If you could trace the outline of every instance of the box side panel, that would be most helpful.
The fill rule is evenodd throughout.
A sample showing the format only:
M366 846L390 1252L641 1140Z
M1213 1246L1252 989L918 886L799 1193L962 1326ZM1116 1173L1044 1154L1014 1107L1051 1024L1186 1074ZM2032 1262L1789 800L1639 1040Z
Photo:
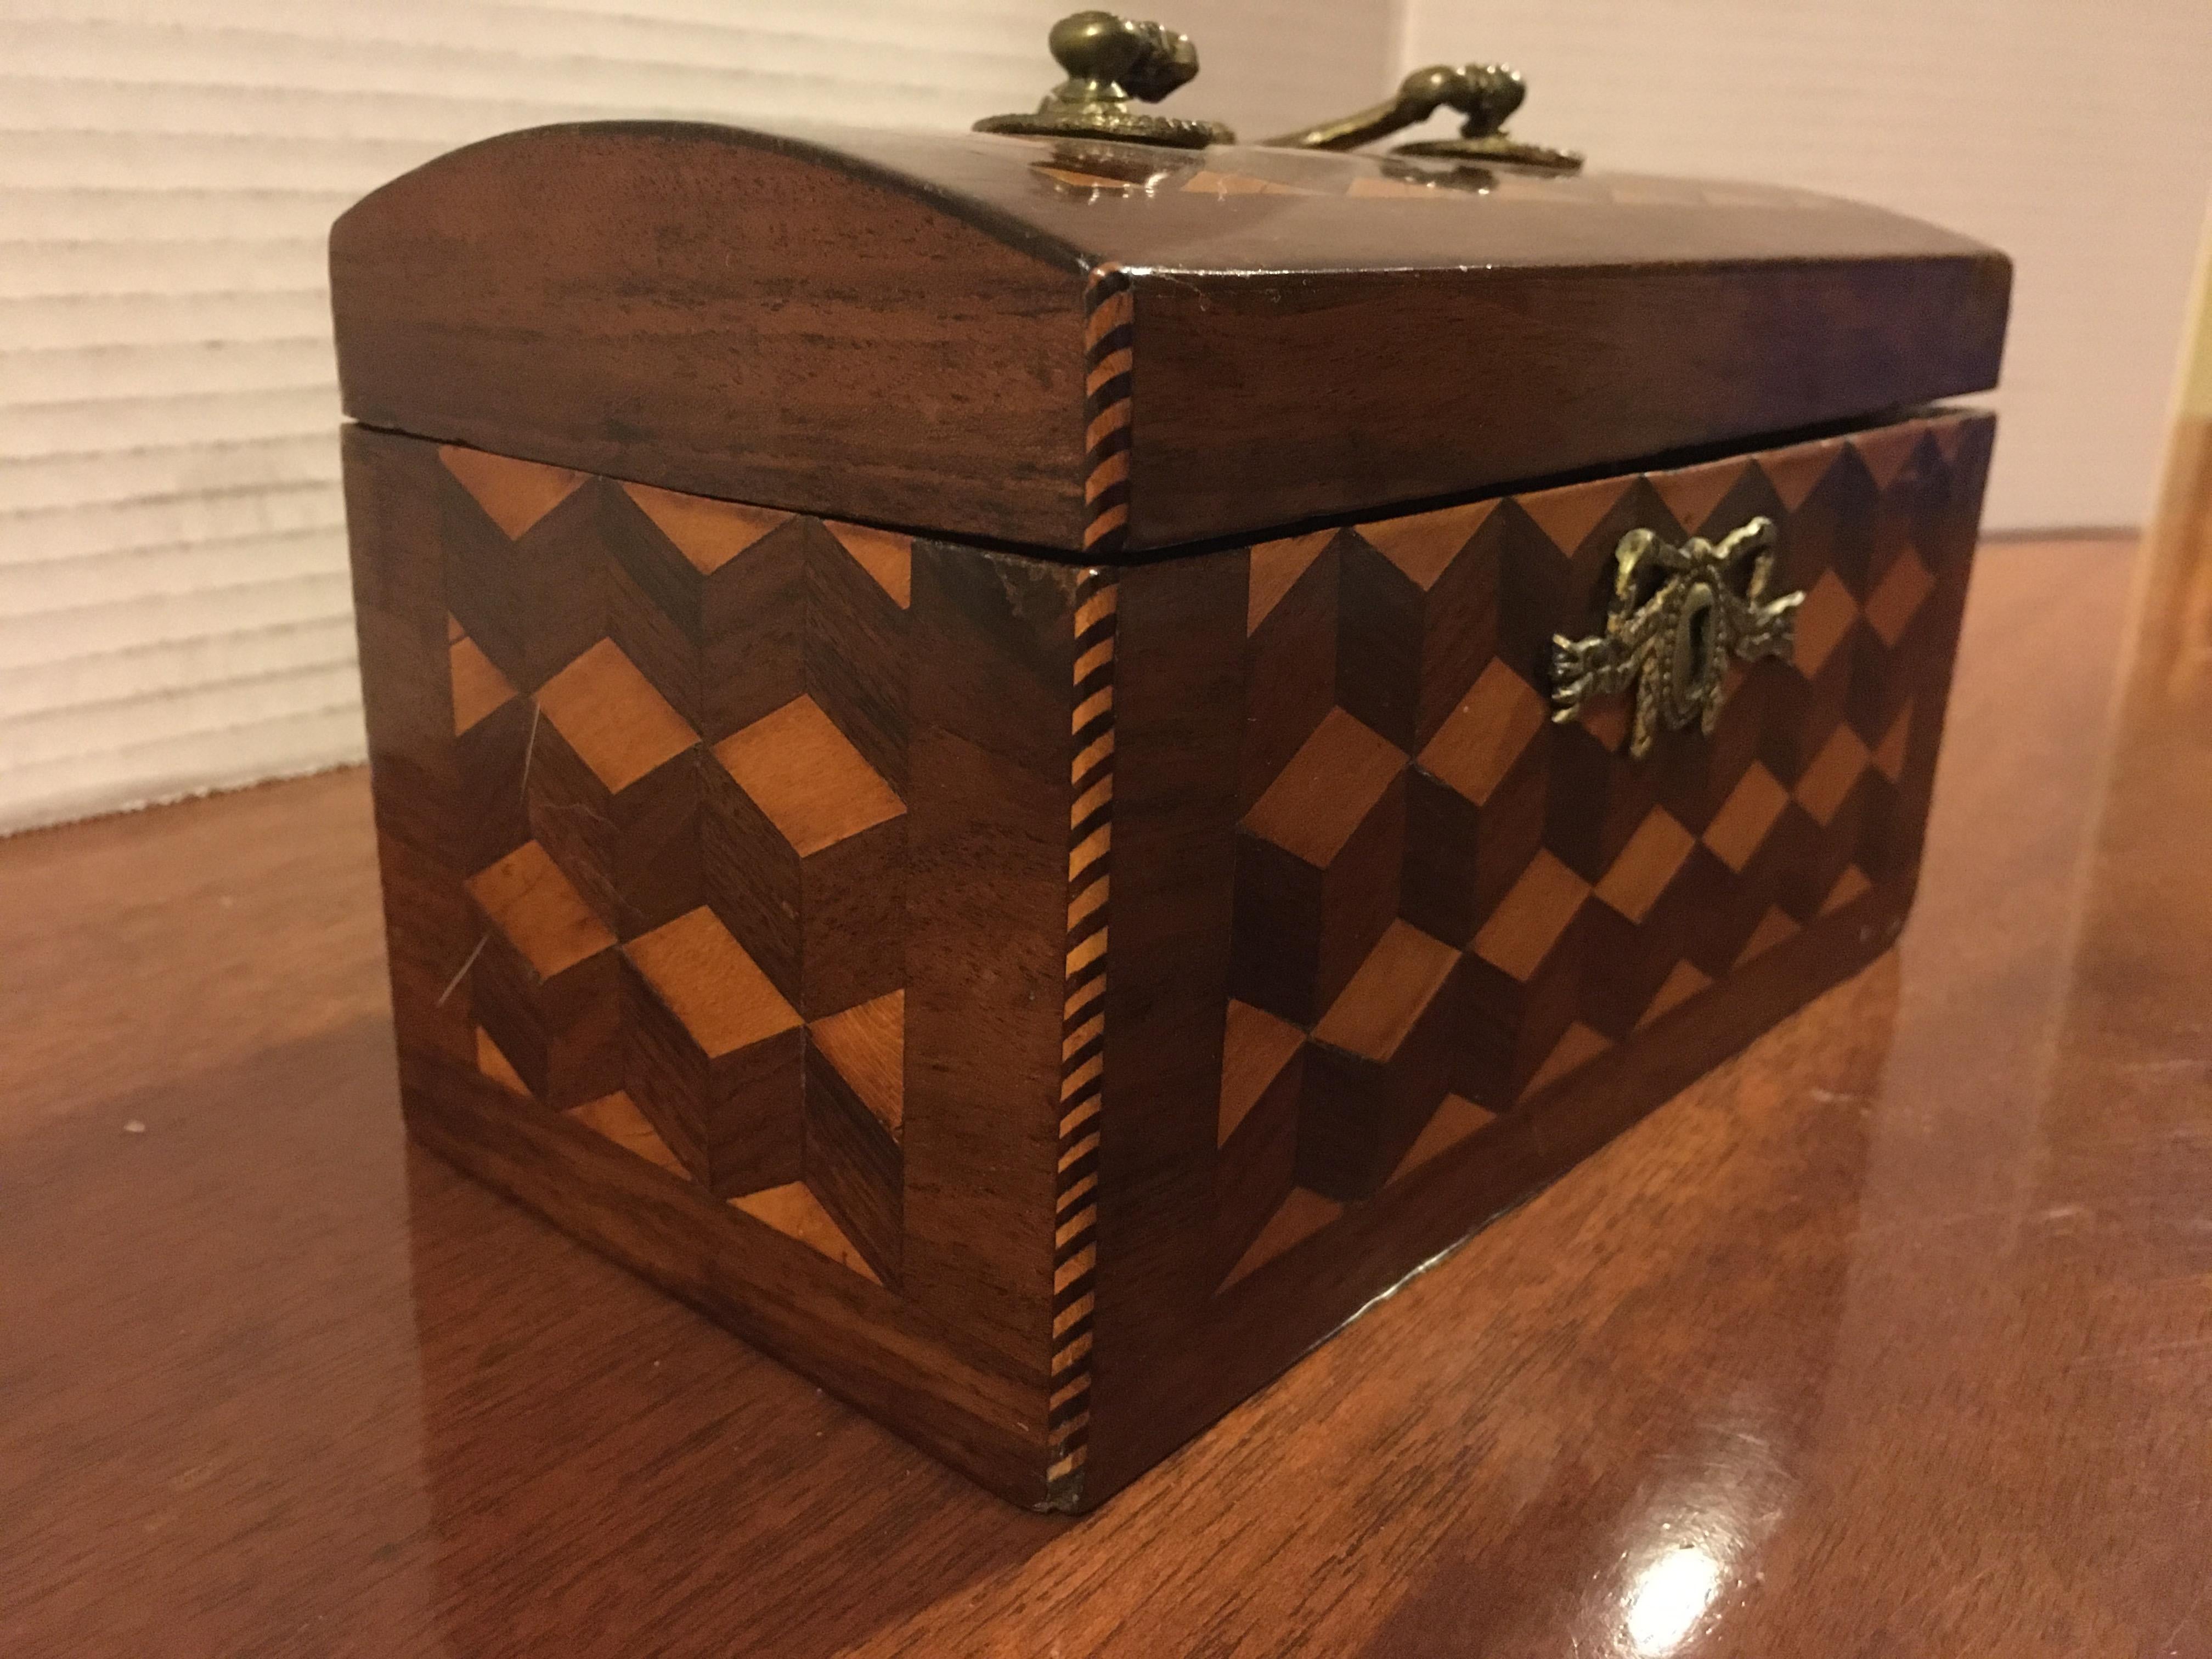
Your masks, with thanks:
M1045 1502L1056 1117L1075 577L1054 568L354 428L345 434L349 507L404 1109L422 1141L1018 1502Z
M1097 1502L1259 1386L1373 1298L1890 945L1912 898L1994 426L1986 415L1949 413L1668 473L1636 474L1153 568L1124 579L1121 617L1115 946L1109 962L1091 1441L1081 1504ZM1778 603L1792 635L1781 654L1729 650L1728 692L1710 729L1659 730L1639 757L1633 694L1592 698L1571 724L1553 720L1552 639L1604 634L1624 538L1646 530L1672 547L1717 544L1761 517L1776 527L1763 580L1750 553L1726 567L1741 622ZM1349 975L1322 975L1326 953L1281 940L1280 884L1240 880L1246 862L1304 872L1297 925L1357 951ZM1249 808L1224 811L1200 771L1231 744L1269 757L1271 776L1243 779ZM1310 635L1322 601L1333 601L1335 653L1282 651L1277 631ZM1273 682L1302 674L1329 678L1328 708ZM1232 945L1256 931L1275 942L1272 968ZM1365 896L1384 878L1395 884L1395 912L1376 913ZM1285 959L1316 981L1286 984Z

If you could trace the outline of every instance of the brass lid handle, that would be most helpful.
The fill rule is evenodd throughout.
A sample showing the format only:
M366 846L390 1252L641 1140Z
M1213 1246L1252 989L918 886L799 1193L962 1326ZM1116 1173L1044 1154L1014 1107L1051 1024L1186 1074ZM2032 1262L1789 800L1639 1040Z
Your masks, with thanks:
M975 131L1008 135L1115 139L1192 149L1235 142L1233 132L1219 123L1154 114L1132 108L1132 100L1155 103L1194 78L1200 68L1195 47L1188 36L1154 22L1132 20L1103 11L1085 11L1062 18L1048 33L1048 49L1069 77L1047 94L1035 112L993 116L975 123Z
M1579 169L1583 159L1581 154L1522 143L1507 136L1504 125L1526 99L1527 83L1518 73L1504 64L1431 65L1407 76L1390 99L1356 113L1264 140L1266 145L1340 151L1354 149L1427 119L1439 109L1449 108L1465 116L1459 138L1414 143L1396 147L1392 154L1470 161L1494 161L1564 172Z

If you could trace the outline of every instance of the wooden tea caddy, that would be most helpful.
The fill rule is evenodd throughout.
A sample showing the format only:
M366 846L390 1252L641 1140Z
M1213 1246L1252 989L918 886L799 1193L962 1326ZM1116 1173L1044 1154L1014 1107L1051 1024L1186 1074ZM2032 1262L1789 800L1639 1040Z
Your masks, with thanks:
M1179 36L1090 13L1054 34L1070 82L997 134L925 134L630 122L543 127L449 154L368 197L331 236L349 514L404 1111L418 1139L1018 1503L1079 1510L1121 1487L1397 1283L1891 943L1911 902L1993 428L1989 416L1929 406L1996 379L2009 269L1992 250L1893 214L1796 191L1600 173L1501 131L1519 82L1494 68L1427 70L1378 108L1261 147L1134 108L1182 73ZM1443 104L1468 114L1461 139L1344 154Z

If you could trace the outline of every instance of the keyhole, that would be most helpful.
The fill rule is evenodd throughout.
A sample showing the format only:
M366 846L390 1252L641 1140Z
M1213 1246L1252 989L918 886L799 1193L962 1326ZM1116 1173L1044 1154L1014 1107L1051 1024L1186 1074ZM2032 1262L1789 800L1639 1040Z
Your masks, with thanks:
M1685 719L1698 704L1711 667L1714 597L1711 586L1700 582L1686 593L1674 636L1674 650L1672 668L1672 701Z

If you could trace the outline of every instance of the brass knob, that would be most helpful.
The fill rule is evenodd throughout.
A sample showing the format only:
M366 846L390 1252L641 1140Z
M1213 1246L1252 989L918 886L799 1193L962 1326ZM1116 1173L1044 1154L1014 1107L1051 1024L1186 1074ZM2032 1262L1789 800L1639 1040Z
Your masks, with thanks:
M1154 22L1132 20L1102 11L1085 11L1060 19L1048 33L1048 46L1068 77L1045 96L1036 112L989 117L975 124L977 131L1009 135L1115 139L1191 149L1235 142L1233 132L1219 123L1154 114L1132 108L1132 100L1156 103L1194 78L1200 68L1195 47L1188 36Z

